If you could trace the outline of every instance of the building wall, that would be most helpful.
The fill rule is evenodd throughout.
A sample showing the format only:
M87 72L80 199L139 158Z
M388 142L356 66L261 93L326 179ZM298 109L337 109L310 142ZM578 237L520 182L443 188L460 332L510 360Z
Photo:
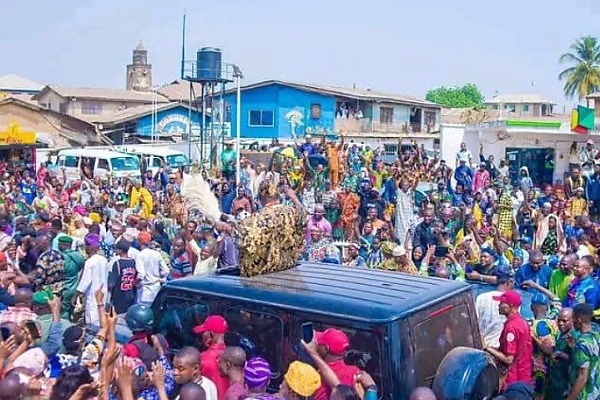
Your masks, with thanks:
M554 180L564 180L565 175L568 171L569 151L573 142L578 142L578 149L581 149L589 138L589 135L583 135L572 133L551 133L537 132L534 130L525 131L507 130L505 139L498 140L498 129L483 130L471 129L466 129L461 140L465 142L475 158L479 150L479 143L484 144L484 156L493 155L497 162L501 159L506 157L506 148L518 148L522 149L531 148L543 148L554 149L555 153L555 160ZM448 138L454 138L449 133L442 131L441 143L445 146L453 141Z
M97 99L77 99L73 102L70 98L65 98L50 90L38 97L38 104L57 112L76 117L83 118L88 120L95 116L112 114L117 111L146 104L151 104L151 102L112 101Z
M279 85L272 85L253 89L241 91L241 137L265 139L302 137L305 133L318 134L328 134L333 132L333 128L335 109L335 101L333 97L299 90ZM231 108L232 135L235 133L235 129L237 110L235 92L225 96L225 101ZM250 119L252 115L256 116L258 112L272 115L272 123L267 126L252 126ZM319 114L315 112L314 119L311 110L311 106L320 104L320 117L316 118Z
M185 107L178 107L158 112L156 118L156 123L155 132L178 134L187 134L189 121L189 110ZM139 119L136 124L136 134L144 136L152 136L152 115L148 115ZM199 133L201 124L201 116L196 112L192 112L192 124L191 129L194 134ZM210 118L207 118L206 124L210 124Z
M279 137L284 138L289 138L300 137L305 134L328 135L334 133L335 105L335 98L332 96L328 96L316 93L302 91L292 88L280 86L278 91L279 101L278 115Z
M492 104L488 103L485 108L490 110L504 113L508 113L514 107L515 112L510 115L526 118L529 117L536 117L543 116L542 111L542 104L531 103L527 104L500 104L494 103ZM550 113L552 105L546 105L546 109L545 112L547 116ZM527 111L526 112L524 106L528 106Z
M91 128L83 123L79 125L72 120L67 128L60 117L52 113L36 111L30 109L13 103L0 104L0 131L6 130L9 124L15 122L19 124L22 130L42 134L51 138L57 148L63 147L67 147L71 145L67 139L59 134L61 131L84 132Z

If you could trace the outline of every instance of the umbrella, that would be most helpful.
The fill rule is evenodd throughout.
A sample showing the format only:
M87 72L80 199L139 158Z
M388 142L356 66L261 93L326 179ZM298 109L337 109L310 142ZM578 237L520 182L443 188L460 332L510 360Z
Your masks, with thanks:
M287 159L296 160L302 158L302 154L293 146L287 146L280 149L275 150L272 155L271 159L269 163L269 170L274 170L278 172L280 171L280 167L282 163L284 163Z
M324 156L317 154L313 155L308 156L308 162L312 168L316 168L319 164L323 166L323 167L327 167L328 165L328 161Z
M297 149L291 146L286 146L288 147L283 148L278 151L277 152L283 156L294 159L301 157L301 155Z

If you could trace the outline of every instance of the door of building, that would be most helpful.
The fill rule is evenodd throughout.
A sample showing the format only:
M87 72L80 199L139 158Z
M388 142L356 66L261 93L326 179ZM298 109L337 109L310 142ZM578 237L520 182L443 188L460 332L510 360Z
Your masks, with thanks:
M519 170L524 166L527 168L535 186L540 188L548 184L554 184L553 179L555 164L555 149L551 148L506 148L506 158L509 162L509 177L513 185L518 184L520 175Z

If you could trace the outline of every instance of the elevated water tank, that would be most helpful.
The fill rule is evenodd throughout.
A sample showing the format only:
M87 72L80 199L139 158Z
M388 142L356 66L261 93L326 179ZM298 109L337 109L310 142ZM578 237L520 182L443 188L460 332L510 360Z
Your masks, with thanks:
M221 80L222 54L220 49L211 47L204 47L197 52L197 79L203 81L216 81Z

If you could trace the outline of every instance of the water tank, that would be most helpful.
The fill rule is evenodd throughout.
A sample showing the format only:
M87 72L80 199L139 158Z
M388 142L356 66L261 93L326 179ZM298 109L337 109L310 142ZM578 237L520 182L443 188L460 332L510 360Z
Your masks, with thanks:
M201 49L197 53L197 79L203 81L217 81L221 79L222 55L221 50L217 48L206 47Z

